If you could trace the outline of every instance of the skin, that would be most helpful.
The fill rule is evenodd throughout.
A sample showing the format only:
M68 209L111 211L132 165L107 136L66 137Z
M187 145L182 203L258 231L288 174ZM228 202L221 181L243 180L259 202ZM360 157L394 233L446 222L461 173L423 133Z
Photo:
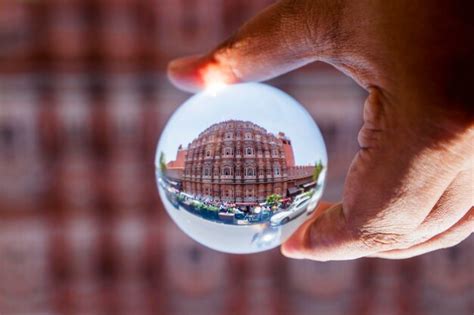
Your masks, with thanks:
M364 123L358 135L359 149L347 174L342 203L330 205L324 203L318 208L314 217L298 229L282 247L282 253L288 257L323 261L353 259L366 256L396 259L406 258L455 245L468 237L474 230L474 95L474 11L469 1L375 1L301 0L277 2L246 23L233 37L205 55L187 57L170 62L168 72L170 80L182 90L196 91L217 81L229 83L266 80L316 61L329 63L353 79L369 93L364 105Z

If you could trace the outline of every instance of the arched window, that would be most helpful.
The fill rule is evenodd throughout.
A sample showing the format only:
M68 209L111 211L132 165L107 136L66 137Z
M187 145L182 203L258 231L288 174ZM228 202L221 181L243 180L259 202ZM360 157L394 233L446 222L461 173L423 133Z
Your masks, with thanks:
M227 156L231 156L232 154L232 148L228 147L226 148L224 148L224 155Z
M248 146L245 150L246 155L253 155L254 150L252 149L254 148L249 147Z
M250 132L246 132L244 136L245 139L251 139L251 133Z
M231 167L224 167L222 170L222 175L228 176L232 175L232 171Z
M253 167L247 167L245 171L245 175L248 176L255 176L255 171Z
M210 168L206 167L204 169L204 176L210 176L211 175Z
M206 152L206 157L210 157L211 156L211 152L212 151L208 150Z

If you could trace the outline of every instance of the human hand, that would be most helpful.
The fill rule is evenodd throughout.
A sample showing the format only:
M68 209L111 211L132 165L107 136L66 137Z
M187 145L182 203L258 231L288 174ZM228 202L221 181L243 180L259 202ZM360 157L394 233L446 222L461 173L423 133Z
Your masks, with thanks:
M290 257L320 260L343 260L366 256L390 258L404 258L455 245L470 235L474 229L474 79L474 43L471 37L474 31L472 10L459 6L452 2L432 1L417 3L410 1L361 1L302 0L277 2L247 23L230 39L206 55L185 58L173 61L169 66L169 79L180 88L191 91L201 89L212 81L219 80L229 83L266 80L315 61L322 61L330 64L351 77L369 92L364 107L364 123L358 137L360 147L347 175L342 203L318 209L314 218L305 223L282 247L282 253Z

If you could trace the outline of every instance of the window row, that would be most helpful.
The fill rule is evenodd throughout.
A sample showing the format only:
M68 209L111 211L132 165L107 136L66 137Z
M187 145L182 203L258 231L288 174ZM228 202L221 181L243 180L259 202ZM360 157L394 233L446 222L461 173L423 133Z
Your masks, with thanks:
M234 135L234 133L230 132L226 132L228 133L225 133L224 139L233 139ZM248 140L252 139L252 133L249 132L245 132L243 136L243 138ZM262 139L260 135L256 135L255 138L258 140ZM236 135L239 136L239 134Z
M243 175L246 176L257 176L256 168L254 167L245 167L243 170ZM232 176L234 175L234 171L233 167L227 166L221 168L221 175L226 176ZM273 175L276 176L280 176L281 174L281 169L279 165L275 165L273 168ZM207 176L208 177L212 175L212 171L210 167L207 167L203 168L203 176ZM241 170L242 169L239 168L235 169L235 176L241 176ZM258 172L258 176L264 176L265 174L265 170L263 169L259 169ZM215 174L215 175L219 175L219 171L217 168ZM190 175L190 170L188 169L186 173L188 175Z
M250 147L248 147L244 149L244 151L245 155L250 156L251 156L255 155L255 151L254 148ZM223 154L225 156L233 156L234 152L233 148L227 147L225 149L224 147ZM205 156L207 157L211 157L212 155L212 151L210 150L206 150ZM278 150L274 149L271 151L272 156L277 156L278 154ZM236 150L236 155L240 155L241 153L239 149Z
M240 134L236 134L232 132L226 132L224 135L223 139L226 140L230 140L235 138L233 137L241 137L245 140L250 140L255 139L259 141L265 137L259 134L254 135L250 132L246 132L242 135ZM204 143L208 142L212 142L215 140L215 136L213 135L211 135L206 138L203 138L202 141Z

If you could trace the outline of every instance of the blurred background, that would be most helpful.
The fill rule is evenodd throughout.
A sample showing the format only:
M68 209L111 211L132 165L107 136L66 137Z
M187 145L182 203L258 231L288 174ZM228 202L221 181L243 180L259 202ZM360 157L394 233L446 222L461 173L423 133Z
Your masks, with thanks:
M202 315L251 314L265 315L290 314L435 314L472 315L474 310L474 237L453 248L402 261L371 259L325 263L290 260L281 256L278 249L263 253L243 256L222 254L203 247L185 236L168 217L159 199L154 178L154 157L156 143L168 118L189 95L172 87L166 78L166 63L174 57L206 51L236 30L241 23L272 2L268 0L0 0L0 314L138 314ZM320 127L328 146L329 170L325 199L333 201L340 199L346 171L357 148L356 136L361 124L363 103L366 93L351 80L325 64L314 64L271 81L305 105Z

